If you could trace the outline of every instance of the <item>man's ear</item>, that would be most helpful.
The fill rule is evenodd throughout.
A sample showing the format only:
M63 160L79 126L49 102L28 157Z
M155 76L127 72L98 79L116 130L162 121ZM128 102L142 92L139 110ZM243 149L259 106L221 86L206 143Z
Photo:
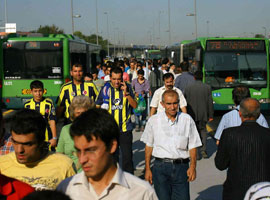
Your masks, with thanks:
M165 109L165 105L163 101L161 101L160 103Z
M110 148L110 152L111 154L115 153L118 147L118 143L117 140L114 139L111 143Z

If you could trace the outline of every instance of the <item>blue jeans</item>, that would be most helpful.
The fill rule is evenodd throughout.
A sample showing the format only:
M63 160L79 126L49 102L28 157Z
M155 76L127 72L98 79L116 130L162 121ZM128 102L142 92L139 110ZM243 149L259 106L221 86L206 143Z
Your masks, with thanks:
M135 113L135 122L136 126L140 127L141 126L145 126L146 123L147 111L146 109L145 111L143 111L141 115L136 115ZM140 118L141 116L141 120Z
M153 178L154 188L159 199L160 200L190 200L189 188L189 184L187 175L187 171L189 167L189 163L177 164L173 164L156 160L154 161L153 172Z

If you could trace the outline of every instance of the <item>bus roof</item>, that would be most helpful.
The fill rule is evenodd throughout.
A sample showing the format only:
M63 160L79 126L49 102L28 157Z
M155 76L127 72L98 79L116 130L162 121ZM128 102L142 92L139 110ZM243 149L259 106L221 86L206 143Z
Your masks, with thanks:
M71 35L72 34L50 34L32 33L10 33L12 34L8 34L2 39L8 40L25 41L33 40L34 41L40 40L44 41L49 40L47 41L57 40L66 39L79 42L86 43L85 40L79 38L79 37Z

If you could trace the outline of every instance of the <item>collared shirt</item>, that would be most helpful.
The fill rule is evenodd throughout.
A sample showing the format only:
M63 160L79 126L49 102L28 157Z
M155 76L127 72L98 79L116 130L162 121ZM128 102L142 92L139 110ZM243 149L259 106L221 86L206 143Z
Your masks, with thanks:
M121 132L132 131L133 127L131 120L131 114L132 108L128 101L127 97L125 97L123 91L115 88L109 83L104 85L99 94L98 98L96 102L97 105L102 105L104 102L104 95L102 94L106 93L106 95L109 95L109 110L108 108L109 113L113 116L119 126ZM134 94L130 84L126 83L127 86L131 97L134 98Z
M218 140L220 140L223 130L227 128L239 126L243 123L242 122L239 113L240 106L238 105L235 109L223 115L223 116L219 124L214 137ZM256 121L258 124L266 128L269 128L268 124L265 118L261 113L259 117Z
M139 83L138 78L134 79L132 82L132 86L135 92L139 94L141 94L142 90L144 93L142 96L145 97L146 94L144 94L149 92L150 86L148 80L144 79L144 82L141 84Z
M185 159L190 157L189 150L196 148L202 145L199 134L196 127L195 123L191 117L188 114L179 112L176 117L175 121L173 122L168 118L165 112L160 112L150 117L147 123L144 131L140 140L144 142L148 146L153 148L152 156L162 158L177 159L181 158Z
M27 109L35 110L41 114L46 121L47 122L50 122L48 121L52 120L56 121L56 115L54 106L52 100L48 98L43 98L43 100L39 102L34 101L33 97L32 99L28 100L24 105L24 108L29 108ZM51 139L53 137L52 134L49 124L47 123L47 127L45 135L45 141L47 141Z
M175 87L176 87L182 91L184 94L185 89L187 86L188 85L194 82L195 82L195 80L192 74L188 72L182 72L182 74L176 78L175 83Z
M9 153L14 151L13 145L11 139L11 134L5 134L0 144L0 155L5 155Z
M117 170L114 176L109 184L99 196L96 193L92 185L88 182L87 178L83 172L76 175L63 181L56 189L70 196L70 198L74 200L81 199L87 199L100 200L98 199L107 200L114 200L118 199L125 200L156 200L158 199L153 188L149 184L149 183L140 179L133 175L122 171L117 165Z
M69 118L69 106L75 96L79 96L82 95L90 97L93 101L95 101L98 94L98 92L94 83L90 82L84 82L84 80L81 84L77 85L72 82L74 81L70 81L62 86L60 93L56 101L57 102L57 106L63 106L66 108L65 113L65 117L68 118Z
M29 109L38 111L47 121L47 122L51 120L56 120L55 107L54 109L53 101L51 99L47 98L43 98L43 100L39 102L35 102L33 98L29 100L24 104L24 108L28 108Z
M160 102L162 101L162 95L166 90L165 86L162 87L156 90L154 94L151 102L150 107L154 107L157 108L157 112L161 112L165 111L164 107L162 106ZM173 86L173 90L174 90L178 93L179 97L179 104L180 108L186 107L187 105L186 99L185 98L182 92L178 88L174 87Z

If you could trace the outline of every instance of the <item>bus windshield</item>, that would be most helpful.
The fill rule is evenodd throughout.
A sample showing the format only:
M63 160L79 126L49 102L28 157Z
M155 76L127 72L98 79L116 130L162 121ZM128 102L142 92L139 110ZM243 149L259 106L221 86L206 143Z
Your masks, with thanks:
M4 44L4 79L49 79L62 78L63 59L62 52L62 47L59 47L59 43L51 42L14 42L10 43Z
M217 89L221 88L234 87L237 85L246 85L250 87L256 88L267 87L267 59L266 52L261 51L257 52L256 51L222 52L218 52L210 51L205 53L205 82L212 86L212 88Z

